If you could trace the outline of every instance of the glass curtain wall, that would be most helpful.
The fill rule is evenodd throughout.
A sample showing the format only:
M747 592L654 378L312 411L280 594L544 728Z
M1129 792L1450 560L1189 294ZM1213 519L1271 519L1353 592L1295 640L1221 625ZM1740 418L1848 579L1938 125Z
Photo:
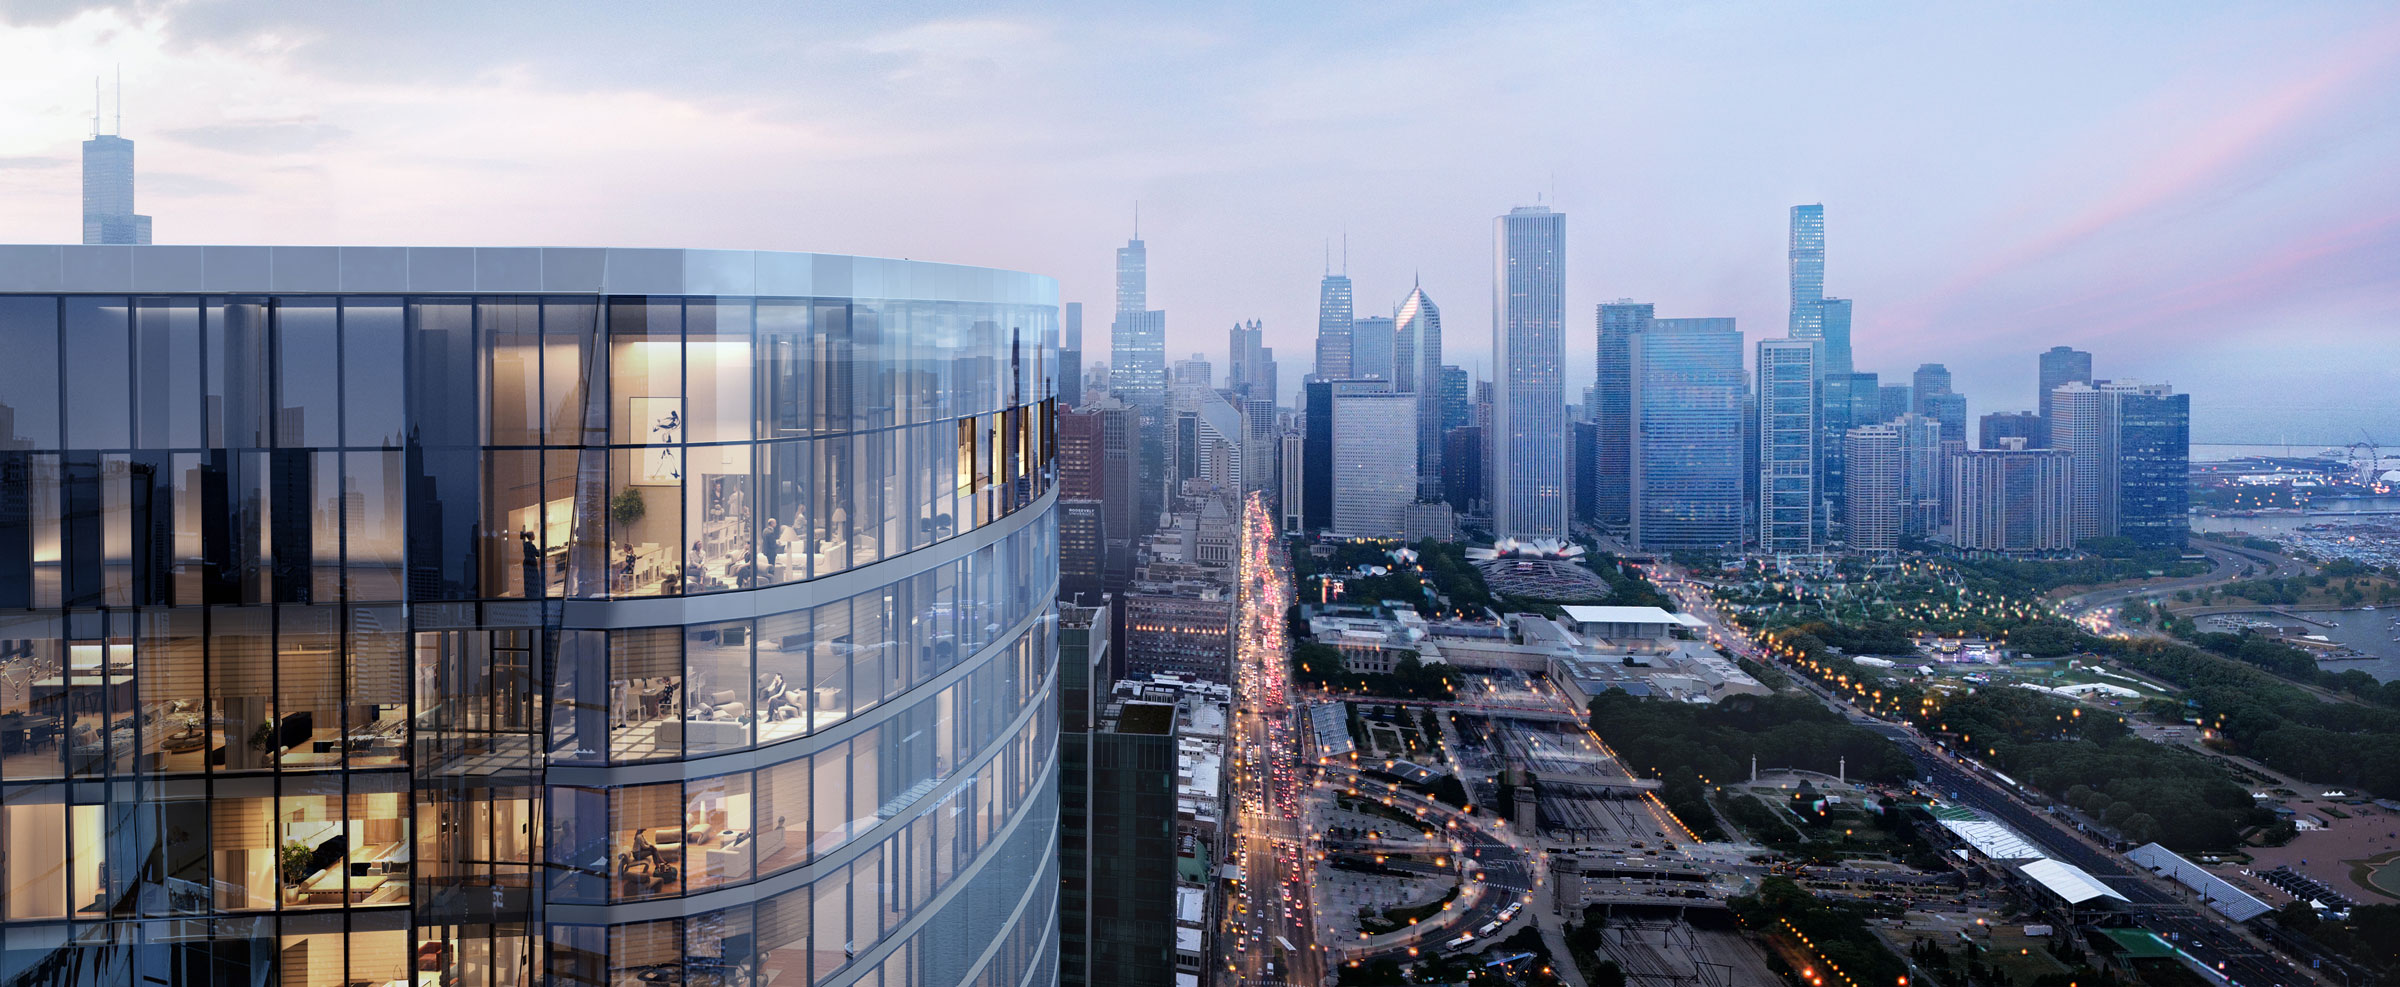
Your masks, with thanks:
M900 942L902 928L942 920L961 879L1047 837L1053 522L1035 506L1053 478L1043 339L1053 308L945 302L701 296L135 295L0 296L0 617L0 975L55 983L214 982L268 969L279 983L527 983L544 970L566 982L802 983L867 967L866 977L938 983L958 945ZM842 594L755 618L653 627L574 627L569 608L603 601L753 592L874 566L884 574ZM666 921L542 925L542 905L596 908L662 900L689 911ZM806 867L810 883L731 908L714 898ZM1011 530L973 552L923 552L997 522ZM989 932L1014 943L1049 929L1030 907ZM617 783L613 772L677 762L684 781ZM984 977L1030 969L1034 953L1011 947Z

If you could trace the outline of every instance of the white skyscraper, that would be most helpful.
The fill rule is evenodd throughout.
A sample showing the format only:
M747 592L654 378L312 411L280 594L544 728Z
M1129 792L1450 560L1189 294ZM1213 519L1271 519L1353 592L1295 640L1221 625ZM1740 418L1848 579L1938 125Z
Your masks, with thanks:
M1490 448L1493 531L1499 537L1565 537L1567 530L1566 422L1563 381L1564 348L1564 215L1543 206L1519 207L1495 220L1494 320L1495 396Z
M1415 395L1393 392L1385 381L1337 382L1332 402L1332 461L1333 489L1330 533L1345 537L1399 538L1403 531L1406 509L1416 498L1416 479L1412 471L1394 468L1396 464L1415 462Z
M2001 438L1999 448L1960 453L1951 465L1957 502L1952 540L1959 549L2031 556L2072 550L2071 515L2073 454L2065 450L2026 448L2022 437Z
M1848 548L1858 553L1887 554L1897 550L1901 533L1901 498L1904 473L1899 428L1890 424L1851 428L1846 435L1846 531Z
M1397 390L1416 394L1417 470L1420 495L1436 498L1441 485L1442 421L1439 383L1442 363L1441 316L1438 308L1418 285L1403 302L1394 317L1397 328Z
M2114 534L2116 525L2117 429L2109 394L2084 382L2072 381L2054 389L2051 396L2051 447L2069 452L2069 525L2072 542Z

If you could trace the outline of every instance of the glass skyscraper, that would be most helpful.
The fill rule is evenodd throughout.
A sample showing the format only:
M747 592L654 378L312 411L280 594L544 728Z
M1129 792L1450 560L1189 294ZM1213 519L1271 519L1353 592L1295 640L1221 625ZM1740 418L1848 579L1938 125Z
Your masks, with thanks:
M2052 417L2053 393L2056 388L2070 382L2089 384L2093 381L2092 354L2065 346L2054 346L2038 356L2038 398L2037 411L2046 425L2041 444L2048 445L2050 441L2048 429Z
M1757 343L1759 470L1759 550L1768 553L1807 553L1815 550L1817 495L1814 478L1817 402L1816 343L1805 339L1772 339Z
M1394 318L1381 316L1359 316L1352 319L1349 337L1351 350L1351 378L1373 378L1397 382L1397 330Z
M1787 257L1790 301L1788 333L1789 338L1818 339L1824 336L1820 304L1823 300L1825 265L1824 210L1821 204L1794 205L1790 210Z
M1321 283L1315 362L1315 374L1320 380L1345 379L1353 376L1353 348L1352 331L1354 308L1351 282L1346 275L1326 274Z
M1631 337L1632 388L1631 535L1633 544L1647 549L1708 549L1741 546L1745 514L1742 435L1744 385L1741 337L1732 318L1654 319L1647 330Z
M1846 517L1846 435L1850 428L1883 422L1884 395L1877 373L1821 374L1820 393L1820 423L1817 476L1824 521L1828 525Z
M1603 303L1597 307L1597 372L1594 390L1596 407L1586 412L1599 427L1593 465L1594 504L1591 509L1597 525L1620 532L1630 524L1630 478L1632 422L1630 417L1631 373L1630 338L1647 329L1655 316L1653 304L1621 299L1614 303Z
M1441 462L1443 418L1441 312L1420 286L1412 286L1412 290L1394 315L1397 328L1397 390L1417 395L1415 414L1417 481L1420 497L1436 498L1441 484Z
M1922 415L1933 416L1932 402L1935 398L1952 393L1952 375L1943 364L1927 363L1919 366L1913 373L1911 389L1912 403L1911 411Z
M97 134L83 143L82 242L88 245L144 245L152 243L152 217L135 213L135 143L116 134Z
M1147 308L1146 242L1136 237L1117 250L1117 311L1112 326L1111 389L1138 408L1153 409L1164 406L1167 392L1167 367L1164 354L1165 312Z
M2118 385L2126 388L2113 394L2117 434L2117 533L2150 547L2181 547L2189 535L2189 395L2172 393L2166 385Z
M1054 410L1056 284L1045 277L946 265L810 254L672 250L146 247L0 247L0 343L0 696L0 970L10 982L56 984L1015 984L1055 977L1056 817Z
M1519 207L1495 220L1493 352L1496 366L1494 416L1490 449L1493 531L1497 537L1565 537L1567 533L1566 421L1564 395L1564 215L1543 206Z
M1818 370L1820 377L1853 372L1851 338L1852 300L1844 298L1825 298L1819 303L1820 343Z

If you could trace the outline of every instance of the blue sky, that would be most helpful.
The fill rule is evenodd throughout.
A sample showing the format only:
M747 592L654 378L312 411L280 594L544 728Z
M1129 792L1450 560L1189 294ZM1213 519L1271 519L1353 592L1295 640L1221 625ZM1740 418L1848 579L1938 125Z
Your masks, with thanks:
M1326 241L1346 236L1362 312L1395 304L1418 275L1445 312L1448 352L1470 367L1489 349L1491 217L1539 197L1569 213L1570 380L1590 376L1592 305L1624 296L1657 302L1661 315L1735 316L1751 340L1782 332L1784 210L1798 201L1827 204L1828 292L1856 298L1859 367L1901 376L1926 360L1949 364L1975 413L2032 406L2033 353L2060 342L2095 351L2101 375L2166 380L2194 393L2198 440L2400 440L2400 8L2386 4L1181 4L903 5L0 3L0 241L52 243L76 235L76 144L89 130L91 77L123 66L128 116L160 242L683 245L825 250L939 259L1047 272L1093 310L1088 348L1099 348L1112 261L1138 199L1172 354L1222 356L1225 326L1262 318L1289 382L1304 373Z

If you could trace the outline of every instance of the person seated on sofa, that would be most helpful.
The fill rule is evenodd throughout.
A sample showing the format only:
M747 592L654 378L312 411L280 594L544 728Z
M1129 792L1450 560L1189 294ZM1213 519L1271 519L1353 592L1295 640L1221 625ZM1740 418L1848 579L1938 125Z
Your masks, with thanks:
M766 719L772 722L778 722L803 717L806 711L804 691L789 684L781 673L767 673L760 676L759 693L766 708Z

